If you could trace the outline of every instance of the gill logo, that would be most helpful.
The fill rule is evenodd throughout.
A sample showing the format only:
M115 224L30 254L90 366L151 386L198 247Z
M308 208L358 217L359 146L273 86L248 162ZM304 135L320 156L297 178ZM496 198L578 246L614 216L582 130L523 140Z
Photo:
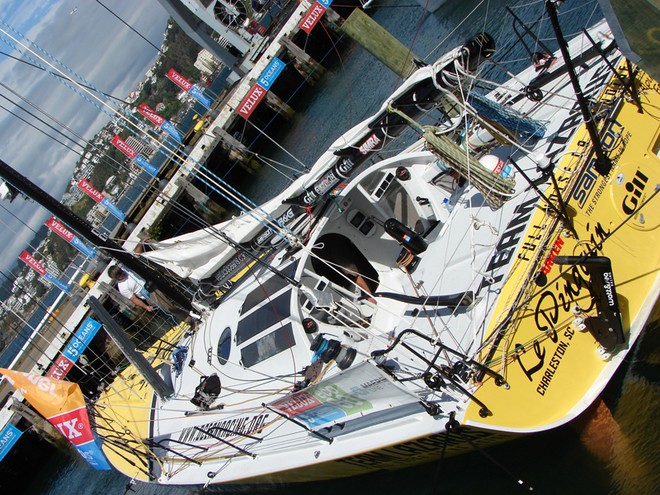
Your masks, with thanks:
M623 199L622 206L623 211L628 215L631 215L639 205L640 200L645 187L649 179L639 170L637 170L633 179L625 184L625 189L631 194L626 194Z

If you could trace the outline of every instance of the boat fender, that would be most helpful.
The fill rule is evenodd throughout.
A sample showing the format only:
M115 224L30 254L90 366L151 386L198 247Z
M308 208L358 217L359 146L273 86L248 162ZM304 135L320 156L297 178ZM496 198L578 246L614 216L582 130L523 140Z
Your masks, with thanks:
M499 175L504 178L513 178L515 174L513 167L504 160L492 154L487 154L489 155L485 155L479 159L479 163L487 169L495 174Z
M393 218L391 218L385 221L384 226L385 231L401 245L416 255L423 253L427 249L428 245L422 236L399 221Z
M495 139L493 135L486 129L478 125L468 136L466 142L468 146L471 151L477 151L482 148L490 145L495 143Z

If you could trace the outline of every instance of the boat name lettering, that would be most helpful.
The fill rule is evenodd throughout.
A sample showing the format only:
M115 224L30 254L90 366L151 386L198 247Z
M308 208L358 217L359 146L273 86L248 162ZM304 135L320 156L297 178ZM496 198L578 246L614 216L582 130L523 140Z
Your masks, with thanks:
M487 267L487 272L492 272L508 264L511 260L515 247L519 242L522 233L526 227L526 223L530 216L536 203L537 199L533 198L524 203L520 204L514 211L514 216L507 226L496 247L493 255ZM487 279L485 277L477 291L477 296L482 289L500 281L503 275L498 275Z
M198 426L198 429L191 427L184 428L181 433L178 440L181 442L196 442L208 439L214 439L211 435L222 438L255 433L262 428L265 424L269 414L260 414L262 415L249 416L216 421Z
M542 273L546 275L550 272L554 263L554 258L559 255L564 244L564 239L558 238L553 247L550 254L546 259L542 268Z
M633 179L625 184L625 190L632 194L624 196L622 204L622 209L627 215L631 215L639 205L642 194L648 182L648 178L639 170L637 170Z
M376 134L372 134L372 135L368 137L366 141L359 147L359 150L362 155L366 155L372 151L377 145L381 143L381 141Z
M559 320L568 318L572 307L579 299L583 312L591 311L595 303L595 296L586 270L578 265L574 265L568 270L564 272L562 279L555 282L554 290L545 290L540 296L534 310L534 320L537 328L540 333L547 336L553 343L557 343L559 339L555 327ZM524 364L522 356L527 352L522 344L514 344L517 353L516 360L529 381L533 381L533 375L543 369L545 364L546 348L537 340L533 343L534 356L538 362L533 365ZM596 255L602 244L603 239L610 233L598 222L594 227L587 223L586 229L590 236L590 242L584 244L585 256L589 251ZM586 301L590 301L589 306L585 308Z
M563 357L570 343L563 340L561 340L558 345L544 372L538 385L535 391L540 395L544 395L550 385L556 371L561 363ZM573 334L573 331L569 327L564 334L570 340Z

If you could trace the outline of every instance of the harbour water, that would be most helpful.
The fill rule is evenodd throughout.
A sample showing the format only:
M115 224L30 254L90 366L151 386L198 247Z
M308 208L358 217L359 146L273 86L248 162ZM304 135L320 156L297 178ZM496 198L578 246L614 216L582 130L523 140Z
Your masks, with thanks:
M528 484L539 494L651 494L660 491L660 466L657 412L659 408L660 362L657 325L651 323L627 362L603 394L603 405L588 425L569 425L547 433L527 437L498 447L433 464L402 471L286 488L273 487L268 493L293 495L342 493L349 495L361 493L397 494L463 494L480 493L507 494L525 492ZM382 99L397 86L397 77L357 46L347 43L340 50L341 58L310 96L299 101L303 105L280 144L308 166L342 132L376 110ZM433 14L424 15L416 3L389 0L376 2L377 7L372 15L404 43L425 60L430 61L476 32L510 29L501 22L502 16L495 15L484 21L483 11L464 24L459 24L477 3L452 0ZM115 472L95 472L80 458L61 455L42 467L26 485L24 492L30 495L112 495L125 493L127 478ZM249 194L254 199L273 196L287 182L282 174L265 167ZM137 484L131 493L143 495L194 494L191 490ZM276 160L295 166L292 159L284 153L273 150ZM495 12L508 2L502 0L490 2L488 9ZM574 17L583 22L593 7L586 7ZM567 35L580 28L565 26ZM582 2L570 1L566 8Z

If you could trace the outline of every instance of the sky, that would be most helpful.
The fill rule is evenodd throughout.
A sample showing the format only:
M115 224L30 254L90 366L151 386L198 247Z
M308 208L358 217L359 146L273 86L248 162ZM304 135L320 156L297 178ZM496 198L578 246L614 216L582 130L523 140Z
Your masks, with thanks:
M81 148L59 135L58 140L66 142L75 152L36 130L10 113L15 113L52 134L56 134L36 119L16 107L15 102L45 120L44 112L89 140L110 120L109 116L51 75L8 57L4 53L20 58L20 53L2 40L8 34L18 39L24 37L85 79L88 85L122 99L136 88L158 56L157 50L105 9L100 2L157 47L162 43L168 15L157 0L45 0L36 2L23 0L0 0L0 62L0 158L56 198L61 198L72 175ZM0 271L12 267L23 248L33 253L34 247L29 245L32 235L52 215L34 203L18 198L11 203L6 201L0 202ZM12 93L13 91L40 109L35 110ZM52 63L48 56L40 55Z

